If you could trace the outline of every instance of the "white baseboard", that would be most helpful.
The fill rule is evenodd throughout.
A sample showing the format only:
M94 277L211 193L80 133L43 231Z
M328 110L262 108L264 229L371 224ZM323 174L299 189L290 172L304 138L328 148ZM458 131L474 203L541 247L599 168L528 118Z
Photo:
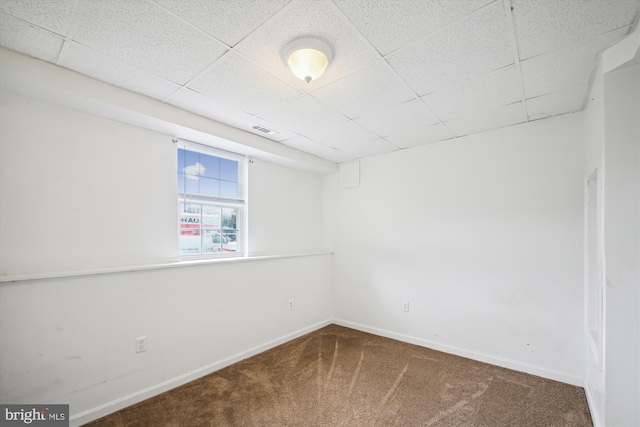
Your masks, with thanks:
M599 427L604 425L600 423L600 415L598 411L592 396L592 392L589 385L588 381L585 380L584 383L585 394L590 412L592 421L594 427Z
M432 349L449 353L490 364L527 373L573 385L584 387L590 409L594 415L592 402L584 379L539 367L510 360L491 356L447 345L356 323L340 319L329 319L282 336L278 338L223 359L163 382L83 412L70 416L70 427L79 426L155 396L243 360L333 323L338 325ZM596 423L597 417L593 416L594 426L599 427Z
M331 319L326 320L298 330L231 356L191 371L158 384L139 391L80 413L71 415L70 420L70 427L76 427L97 419L124 408L140 402L197 379L245 359L265 351L333 323Z
M584 387L584 379L536 366L518 362L512 360L496 357L442 344L432 341L393 332L352 322L334 318L333 323L342 326L385 337L452 354L505 368L523 372L549 379L581 387Z

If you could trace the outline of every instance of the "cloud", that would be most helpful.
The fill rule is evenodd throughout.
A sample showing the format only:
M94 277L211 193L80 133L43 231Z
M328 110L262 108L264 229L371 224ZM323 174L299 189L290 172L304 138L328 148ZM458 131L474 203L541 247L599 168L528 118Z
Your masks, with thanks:
M201 163L198 162L193 165L188 166L183 169L183 171L186 175L186 178L191 180L198 181L199 179L199 175L203 175L206 169Z

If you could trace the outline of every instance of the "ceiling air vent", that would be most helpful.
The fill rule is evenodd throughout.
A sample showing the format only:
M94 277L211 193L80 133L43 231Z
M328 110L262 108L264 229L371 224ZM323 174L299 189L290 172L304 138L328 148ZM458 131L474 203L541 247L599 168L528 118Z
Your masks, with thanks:
M275 131L258 125L256 125L252 127L253 129L268 135L278 133Z

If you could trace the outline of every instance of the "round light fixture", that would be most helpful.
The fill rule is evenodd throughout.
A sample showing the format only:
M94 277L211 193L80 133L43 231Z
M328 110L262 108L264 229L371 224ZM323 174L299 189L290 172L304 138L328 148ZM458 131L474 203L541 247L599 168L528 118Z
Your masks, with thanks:
M284 59L296 77L306 81L307 83L318 78L322 75L332 58L332 52L330 46L325 42L321 40L313 38L301 38L294 40L287 45L284 50Z

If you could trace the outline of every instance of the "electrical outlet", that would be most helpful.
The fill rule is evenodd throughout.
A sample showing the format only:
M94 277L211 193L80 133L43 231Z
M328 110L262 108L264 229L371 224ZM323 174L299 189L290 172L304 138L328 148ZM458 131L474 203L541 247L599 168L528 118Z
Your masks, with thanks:
M403 301L402 306L403 313L404 312L409 312L409 302L407 301Z
M136 347L136 353L146 351L147 347L147 338L146 336L142 336L135 339Z
M288 307L289 309L293 309L294 307L294 301L293 299L289 299L288 302Z

